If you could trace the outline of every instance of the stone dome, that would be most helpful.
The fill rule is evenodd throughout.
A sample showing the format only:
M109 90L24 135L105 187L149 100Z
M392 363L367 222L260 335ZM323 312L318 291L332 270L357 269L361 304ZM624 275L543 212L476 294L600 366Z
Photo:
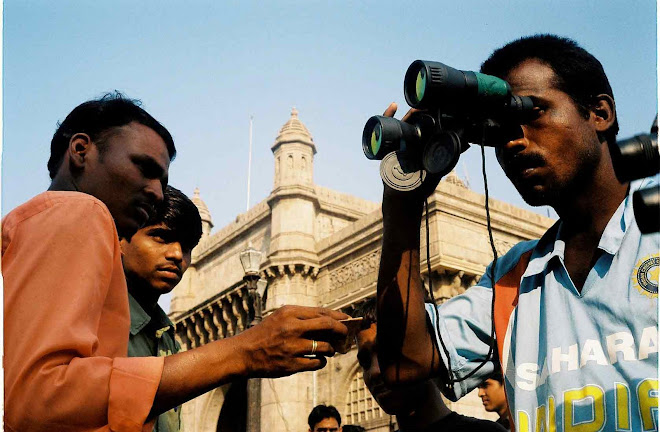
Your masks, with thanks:
M306 127L298 118L298 110L293 106L291 113L291 117L281 128L273 146L271 151L275 151L280 145L288 143L301 143L309 145L312 149L313 153L316 153L316 149L311 135Z
M199 188L195 188L193 196L191 200L195 205L199 211L203 226L208 223L209 231L213 226L213 224L210 212L207 206L200 196L200 192Z

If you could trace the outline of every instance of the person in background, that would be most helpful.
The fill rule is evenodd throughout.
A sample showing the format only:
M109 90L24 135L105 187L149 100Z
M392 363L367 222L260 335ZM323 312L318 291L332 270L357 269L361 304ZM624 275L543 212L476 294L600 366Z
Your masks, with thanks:
M179 352L181 346L175 341L174 326L158 303L160 296L169 293L175 288L190 265L192 250L200 240L202 232L201 220L197 207L187 196L177 189L168 185L165 190L163 201L155 207L155 211L145 225L129 239L124 238L120 242L124 272L126 276L131 320L128 349L129 357L165 356ZM172 432L180 430L180 407L176 407L160 415L154 425L154 432Z
M313 408L308 417L309 432L342 432L341 421L341 417L338 411L334 406L321 404Z
M479 390L477 395L481 398L485 410L489 412L496 412L499 416L497 423L503 426L505 429L510 430L510 425L508 409L504 385L504 381L502 373L496 370L493 374L478 386Z
M461 415L449 409L444 402L440 390L432 378L419 383L407 386L389 387L384 382L379 365L378 356L376 308L376 298L371 298L358 308L354 315L363 317L362 328L357 337L357 355L358 361L363 370L363 376L365 383L375 400L386 413L396 416L401 432L469 431L480 432L504 432L504 428L494 422Z

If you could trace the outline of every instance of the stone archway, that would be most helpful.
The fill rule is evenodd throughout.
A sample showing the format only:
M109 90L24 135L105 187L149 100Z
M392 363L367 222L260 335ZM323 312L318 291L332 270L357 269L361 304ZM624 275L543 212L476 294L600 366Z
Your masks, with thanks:
M211 432L216 431L220 415L221 410L225 400L225 396L228 392L232 384L226 384L211 391L206 394L199 397L201 407L198 410L196 415L200 422L192 429L196 432Z

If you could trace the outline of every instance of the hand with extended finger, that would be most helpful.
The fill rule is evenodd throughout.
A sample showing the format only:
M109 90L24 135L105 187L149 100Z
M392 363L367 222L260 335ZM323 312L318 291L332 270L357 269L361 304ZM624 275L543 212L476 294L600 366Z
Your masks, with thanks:
M344 339L349 329L338 320L349 318L346 314L328 309L298 306L283 306L264 319L260 324L245 331L238 336L244 343L244 355L249 377L278 377L290 375L298 372L315 370L323 368L327 362L325 357L335 355L335 346Z

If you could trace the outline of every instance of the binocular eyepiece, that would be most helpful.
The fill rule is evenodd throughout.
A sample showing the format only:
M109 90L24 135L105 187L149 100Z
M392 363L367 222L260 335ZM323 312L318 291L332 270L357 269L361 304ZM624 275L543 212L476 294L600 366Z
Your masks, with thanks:
M425 111L412 113L406 122L384 116L373 116L367 122L363 131L362 144L365 156L369 159L381 160L394 151L401 166L394 165L397 171L410 174L409 170L423 170L432 174L446 175L457 165L461 153L469 148L469 142L492 146L502 145L521 135L520 124L533 114L534 104L530 98L513 95L509 84L500 78L476 72L458 70L438 62L417 60L410 65L404 78L404 95L409 106ZM390 186L396 188L396 175L393 182ZM388 172L381 167L381 176ZM410 185L406 183L405 190L410 190Z

